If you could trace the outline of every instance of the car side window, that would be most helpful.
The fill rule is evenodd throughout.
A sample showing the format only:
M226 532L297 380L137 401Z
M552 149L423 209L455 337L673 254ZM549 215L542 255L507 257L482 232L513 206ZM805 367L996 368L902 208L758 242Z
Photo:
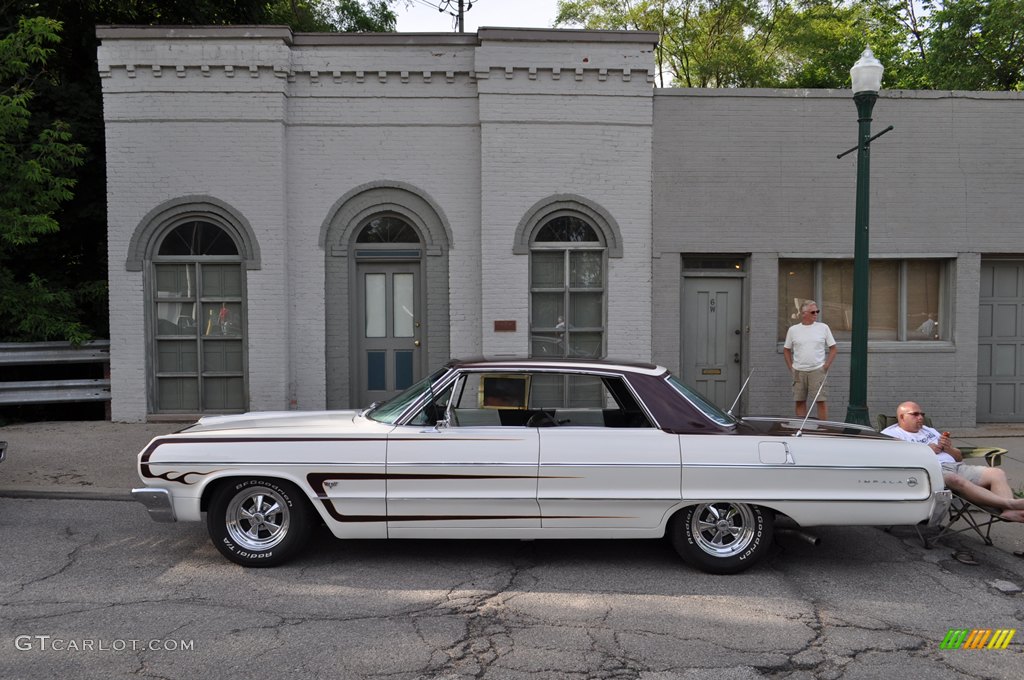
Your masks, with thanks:
M623 379L612 376L585 375L576 373L537 372L466 372L455 382L448 422L450 427L582 427L635 428L653 427L651 423ZM422 412L411 424L432 424L443 417L452 394L450 388ZM428 410L440 414L434 420Z
M621 428L651 427L651 423L621 377L553 373L535 375L531 383L531 396L528 407L534 412L543 411L552 417L548 424L564 427L598 427Z

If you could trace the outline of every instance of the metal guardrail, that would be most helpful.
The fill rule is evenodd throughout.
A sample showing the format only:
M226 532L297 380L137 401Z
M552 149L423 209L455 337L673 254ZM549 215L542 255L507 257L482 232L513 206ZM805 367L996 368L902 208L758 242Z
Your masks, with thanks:
M95 340L76 346L66 342L0 343L0 367L14 366L82 364L89 363L103 365L103 379L63 379L4 381L0 383L0 405L14 405L69 402L110 401L109 356L109 340Z

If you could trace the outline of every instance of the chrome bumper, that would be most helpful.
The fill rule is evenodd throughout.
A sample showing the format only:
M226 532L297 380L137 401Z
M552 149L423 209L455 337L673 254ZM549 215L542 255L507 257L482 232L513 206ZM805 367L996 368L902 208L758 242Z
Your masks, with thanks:
M175 522L176 518L169 493L166 489L152 488L138 488L131 491L133 499L143 504L146 508L152 520L156 522Z
M952 492L947 489L934 493L934 503L930 517L928 522L928 526L937 526L945 524L949 518L948 512L952 501Z

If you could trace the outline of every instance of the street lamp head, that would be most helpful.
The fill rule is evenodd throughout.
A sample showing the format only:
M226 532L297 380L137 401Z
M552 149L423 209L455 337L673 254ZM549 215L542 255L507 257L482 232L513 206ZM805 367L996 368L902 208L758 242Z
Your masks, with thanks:
M876 59L869 46L863 52L861 56L850 70L853 93L857 94L863 92L877 93L880 89L884 68L880 62Z

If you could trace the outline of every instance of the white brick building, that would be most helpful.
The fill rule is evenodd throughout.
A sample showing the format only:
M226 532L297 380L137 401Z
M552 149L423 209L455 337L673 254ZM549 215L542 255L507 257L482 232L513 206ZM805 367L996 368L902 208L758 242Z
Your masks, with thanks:
M745 410L788 414L792 408L779 340L795 299L817 296L842 346L830 385L833 417L845 413L848 370L846 263L852 256L855 159L834 157L855 142L856 115L849 91L656 90L653 86L654 33L482 28L477 34L298 34L281 27L99 28L107 139L113 417L123 421L235 410L343 407L386 396L454 356L570 353L663 362L728 405L744 374L756 368ZM871 412L892 411L896 401L914 396L951 428L983 419L1024 420L1024 274L1023 199L1024 97L1018 94L883 92L875 111L876 125L894 123L897 130L876 142L872 172L873 297L869 395Z

